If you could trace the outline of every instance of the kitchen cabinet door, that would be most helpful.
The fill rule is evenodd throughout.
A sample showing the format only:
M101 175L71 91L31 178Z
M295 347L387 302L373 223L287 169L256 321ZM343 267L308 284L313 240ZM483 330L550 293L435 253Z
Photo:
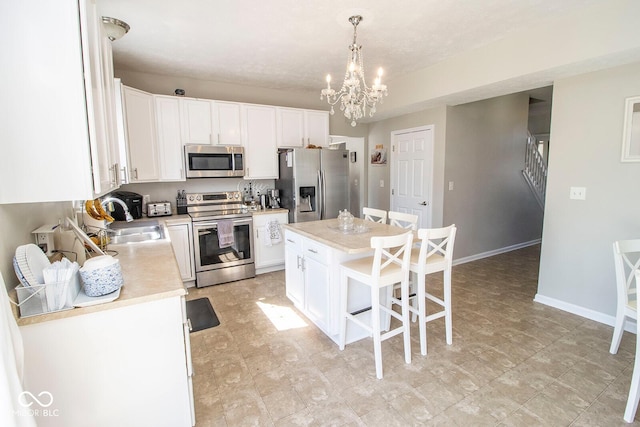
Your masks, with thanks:
M300 109L287 108L277 107L277 143L278 147L293 147L293 148L306 146L305 144L304 110Z
M213 109L214 139L215 143L222 145L242 145L242 126L241 103L221 101L213 101Z
M175 97L167 96L154 95L157 133L157 144L159 164L159 175L160 181L185 181L183 155L181 136L181 131L179 99Z
M183 224L167 224L167 229L169 233L174 253L176 258L183 282L194 281L195 279L194 255L191 225L187 223Z
M329 141L329 112L310 110L305 110L305 136L306 144L305 146L310 144L318 146L328 147Z
M324 331L328 331L329 321L329 270L327 265L305 255L304 262L304 284L305 306L306 312L318 327Z
M305 293L302 251L302 237L293 233L285 232L285 283L286 295L299 309L303 309L304 305L304 291Z
M105 120L103 98L100 94L104 89L101 73L100 36L101 25L94 0L52 2L47 0L4 0L2 10L3 24L0 28L0 37L7 42L3 44L3 56L12 59L0 68L0 78L7 83L0 101L3 112L0 116L0 138L3 142L0 163L0 203L25 203L90 199L111 187L113 178L108 175L113 162L102 153L109 153L104 126L111 126ZM103 127L101 132L96 131L96 119ZM111 64L105 63L103 67L110 68Z
M154 98L151 94L135 89L123 86L124 105L126 124L126 135L129 160L130 182L145 182L158 181L160 176L158 162L158 154L156 140L156 127Z
M213 140L213 135L214 131L212 117L213 101L189 98L180 98L179 101L181 113L182 144L211 144Z
M285 246L284 237L280 243L273 244L269 246L266 244L269 231L268 226L272 221L276 221L280 224L288 224L288 214L284 212L275 214L264 214L254 215L254 237L255 259L255 265L256 269L262 269L277 266L282 266L285 261ZM281 235L284 235L284 230L281 226ZM272 268L268 271L276 270Z
M256 105L249 105L245 104L242 107L246 138L245 145L245 179L278 179L278 161L276 137L276 111L275 107Z

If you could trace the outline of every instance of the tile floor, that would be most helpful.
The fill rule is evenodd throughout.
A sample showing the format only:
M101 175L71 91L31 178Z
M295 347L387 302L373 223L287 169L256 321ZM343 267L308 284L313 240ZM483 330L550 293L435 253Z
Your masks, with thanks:
M416 425L477 426L492 425L515 426L607 426L626 425L622 419L632 372L636 336L625 332L618 355L608 353L612 331L610 327L533 302L537 284L539 245L457 266L453 270L453 345L447 346L444 340L444 320L430 322L428 329L428 355L421 357L416 324L412 325L412 364L404 364L401 334L383 343L384 379L376 380L371 339L366 339L347 346L343 352L312 324L286 330L278 330L260 307L283 310L281 316L297 312L285 296L283 272L268 273L252 279L190 291L189 299L209 297L221 321L220 326L191 334L197 426L405 426ZM435 275L427 282L436 290L441 279Z

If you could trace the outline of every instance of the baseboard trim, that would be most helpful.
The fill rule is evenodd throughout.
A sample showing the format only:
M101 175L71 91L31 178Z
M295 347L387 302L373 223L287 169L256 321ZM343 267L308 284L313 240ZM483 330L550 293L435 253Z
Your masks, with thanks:
M537 239L529 241L520 243L506 247L501 248L477 254L461 258L454 259L452 264L457 265L466 263L490 257L515 250L516 250L535 245L541 243L541 239Z
M545 296L537 293L534 298L534 302L540 303L557 309L577 315L596 322L608 325L613 327L615 323L615 316L609 315L586 308L563 301ZM634 321L627 321L625 324L625 331L626 331L636 334L636 326Z

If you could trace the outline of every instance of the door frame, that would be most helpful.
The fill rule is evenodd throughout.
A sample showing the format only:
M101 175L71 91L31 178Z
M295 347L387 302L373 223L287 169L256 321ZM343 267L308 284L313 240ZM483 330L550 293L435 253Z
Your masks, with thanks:
M390 133L391 148L390 161L390 178L389 201L390 210L395 210L395 196L392 194L397 184L395 176L396 160L397 155L395 149L396 136L409 133L424 131L431 131L431 140L429 152L429 165L430 172L428 176L430 177L428 187L430 198L428 202L427 224L418 224L418 228L432 228L433 212L433 192L434 170L435 135L435 125L431 124L432 125L427 125L404 129L395 130Z

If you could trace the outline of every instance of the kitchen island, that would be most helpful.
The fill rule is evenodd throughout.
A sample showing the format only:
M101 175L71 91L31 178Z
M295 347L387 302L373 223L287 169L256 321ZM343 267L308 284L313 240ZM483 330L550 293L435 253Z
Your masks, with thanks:
M370 239L374 236L388 236L406 233L408 231L398 227L361 220L356 218L354 226L363 225L366 229L362 232L343 232L338 229L338 219L296 223L285 225L285 256L286 294L296 307L330 338L336 343L339 343L340 295L340 264L349 260L365 257L371 254ZM370 314L367 309L370 305L370 287L351 281L347 306L351 313L364 310L360 315L368 323ZM353 322L348 322L346 342L351 343L370 335Z
M183 284L170 240L166 239L109 246L110 250L116 251L122 270L124 282L119 298L113 302L17 319L23 337L25 361L25 390L36 396L44 392L50 393L51 403L46 408L35 403L25 410L34 411L39 426L136 426L147 425L172 427L194 425L189 333L186 320L185 296L187 292Z

